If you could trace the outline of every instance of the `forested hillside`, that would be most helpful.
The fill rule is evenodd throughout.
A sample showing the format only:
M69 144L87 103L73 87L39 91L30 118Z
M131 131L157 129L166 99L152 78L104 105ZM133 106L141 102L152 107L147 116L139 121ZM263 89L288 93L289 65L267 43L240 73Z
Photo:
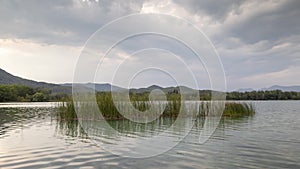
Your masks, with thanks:
M27 86L33 88L45 88L50 90L52 94L59 93L64 93L71 94L71 87L66 86L62 86L55 84L42 82L38 82L31 80L21 78L13 75L1 69L0 70L0 84L3 84L10 85L10 84Z

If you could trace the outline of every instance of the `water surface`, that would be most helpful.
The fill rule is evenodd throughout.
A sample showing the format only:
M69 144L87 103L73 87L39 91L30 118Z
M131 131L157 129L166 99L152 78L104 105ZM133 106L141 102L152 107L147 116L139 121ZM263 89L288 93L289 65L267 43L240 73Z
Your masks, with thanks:
M18 103L0 104L0 168L72 168L76 167L93 168L207 168L300 168L300 101L265 101L263 102L254 102L257 112L254 116L235 119L226 118L222 119L216 131L209 141L202 145L198 143L199 130L201 127L201 123L194 127L188 136L181 143L171 150L165 153L155 157L143 159L138 159L124 158L113 154L104 150L93 142L80 129L78 122L75 120L61 121L56 113L55 103ZM161 131L172 123L172 119L165 119L158 127L140 128L121 121L113 121L109 123L121 132L129 132L133 137L135 133L148 137ZM111 137L107 141L112 143L116 143L121 140L115 140ZM176 132L170 133L170 137L176 137ZM161 140L161 144L164 145L164 140Z

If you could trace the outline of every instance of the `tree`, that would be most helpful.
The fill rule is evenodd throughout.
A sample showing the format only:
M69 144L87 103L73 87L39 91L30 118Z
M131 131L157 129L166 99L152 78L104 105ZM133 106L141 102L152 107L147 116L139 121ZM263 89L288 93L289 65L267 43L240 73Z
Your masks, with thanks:
M49 99L46 94L39 92L38 92L34 94L32 100L32 101L37 102L39 102L48 101Z

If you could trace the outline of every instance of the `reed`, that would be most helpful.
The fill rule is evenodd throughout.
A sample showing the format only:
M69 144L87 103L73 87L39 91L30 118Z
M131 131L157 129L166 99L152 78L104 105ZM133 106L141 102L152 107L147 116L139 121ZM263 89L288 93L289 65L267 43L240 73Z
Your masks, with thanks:
M123 115L118 111L118 108L129 111L134 111L130 105L133 105L134 109L136 109L143 112L149 109L151 102L146 100L144 96L131 98L131 104L121 102L116 105L113 100L111 93L107 92L105 93L98 93L96 97L97 102L99 110L101 111L102 115L105 119L124 119ZM187 104L181 101L179 97L167 97L168 99L167 101L163 102L158 101L157 103L158 110L163 109L162 117L177 117L180 113L185 116L195 116L199 110L200 116L205 117L211 113L210 102L196 102L196 104ZM224 111L223 116L230 117L238 117L254 115L255 114L255 110L254 106L250 103L232 102L226 102ZM67 100L61 104L59 108L61 115L65 119L77 119L76 114L74 108L74 104L71 100Z
M225 104L225 109L223 113L223 116L230 117L237 117L246 116L250 116L255 114L255 109L253 105L254 104L248 103L242 103L234 102L230 102Z

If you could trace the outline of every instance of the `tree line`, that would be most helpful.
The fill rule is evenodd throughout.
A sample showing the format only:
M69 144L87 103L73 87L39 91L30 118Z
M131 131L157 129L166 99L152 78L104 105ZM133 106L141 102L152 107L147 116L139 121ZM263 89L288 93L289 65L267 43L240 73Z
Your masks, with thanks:
M0 85L0 102L39 102L54 101L58 101L63 99L64 98L68 97L68 95L63 93L59 94L52 94L50 89L44 88L33 88L23 85L2 85L4 84Z
M270 91L260 91L242 92L231 92L227 93L227 97L226 95L227 100L300 100L300 92L286 91L285 92L280 90L272 90Z
M72 98L70 95L63 93L57 93L53 94L50 89L44 88L32 88L27 86L21 85L0 85L0 102L35 102L56 101L60 101ZM300 100L300 92L286 92L279 90L274 90L270 91L262 91L240 92L226 92L226 100ZM133 100L148 100L150 92L145 92L143 93L130 93L130 98ZM200 100L211 100L211 90L199 90ZM167 92L167 99L169 100L180 99L180 92L176 90ZM186 100L194 100L198 97L192 95L187 97L186 96Z
M261 91L241 92L236 92L238 91L230 92L226 92L226 100L300 100L300 92L288 91L275 90L272 90L268 91ZM200 100L211 100L212 91L210 90L200 90L199 92L199 96L192 94L188 95L190 94L185 95L185 99L188 100L196 100L200 95ZM149 95L149 91L144 93L131 93L131 99L133 99L138 98L143 100L147 100ZM166 96L167 96L167 100L171 100L174 98L180 98L180 91L178 90L172 90L174 91L169 91Z

